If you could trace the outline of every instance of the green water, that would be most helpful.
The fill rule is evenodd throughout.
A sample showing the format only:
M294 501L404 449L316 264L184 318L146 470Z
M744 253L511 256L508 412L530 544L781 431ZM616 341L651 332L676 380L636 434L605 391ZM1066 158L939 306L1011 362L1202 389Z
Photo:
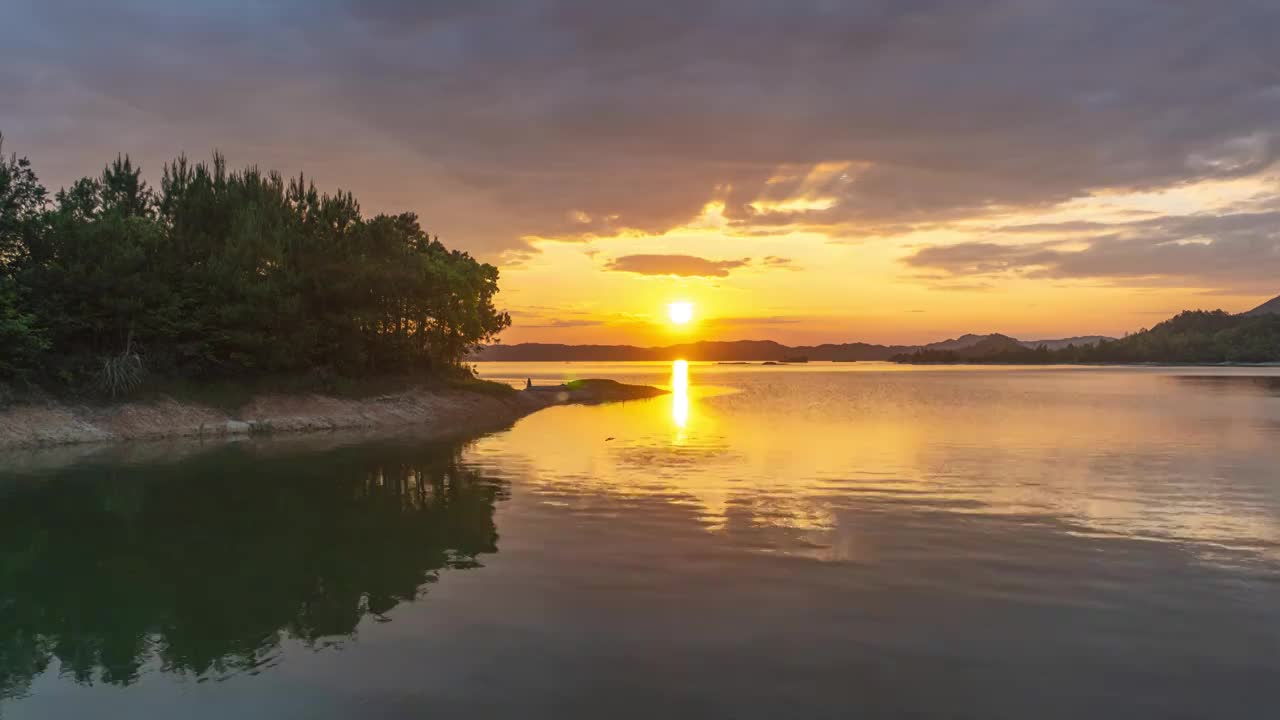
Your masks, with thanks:
M672 386L672 396L618 405L556 408L525 418L507 431L446 444L335 435L235 443L68 450L6 457L0 475L0 715L5 718L633 717L1268 717L1280 693L1280 376L1273 370L1049 369L909 369L873 364L772 368L732 366L490 364L481 374L517 383L596 375Z

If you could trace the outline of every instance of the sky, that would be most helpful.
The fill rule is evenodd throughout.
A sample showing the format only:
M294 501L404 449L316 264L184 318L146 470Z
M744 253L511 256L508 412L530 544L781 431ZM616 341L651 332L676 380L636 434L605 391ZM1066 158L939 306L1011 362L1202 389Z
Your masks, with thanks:
M1258 0L647 0L226 0L0 0L0 127L6 151L30 157L45 184L59 188L126 152L156 181L162 163L182 153L200 159L219 149L231 163L307 174L323 189L353 191L366 213L415 211L430 233L501 268L499 302L514 318L502 341L659 344L697 339L773 339L785 342L927 342L970 332L1002 332L1027 339L1131 332L1186 309L1245 310L1280 293L1280 3ZM695 322L674 327L664 308L674 300L694 303Z

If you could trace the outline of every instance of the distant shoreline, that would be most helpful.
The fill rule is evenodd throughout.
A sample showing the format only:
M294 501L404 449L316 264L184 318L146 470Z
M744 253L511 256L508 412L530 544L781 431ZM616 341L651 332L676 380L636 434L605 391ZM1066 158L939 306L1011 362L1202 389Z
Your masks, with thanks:
M656 347L642 347L631 345L572 345L549 343L494 344L483 347L466 358L468 362L503 361L524 362L598 361L670 361L678 359L720 362L760 362L765 361L782 362L792 359L804 358L810 361L872 361L889 360L898 355L925 349L946 349L971 346L991 336L970 334L939 342L922 345L884 345L860 342L791 346L768 340L706 340ZM1043 345L1052 349L1106 340L1104 336L1083 336L1070 338L1024 341L1008 338L1029 351Z
M950 362L902 362L890 360L815 360L804 363L798 363L751 360L709 360L695 359L688 362L725 366L803 367L807 365L835 365L842 366L862 364L902 365L915 366L994 366L1017 367L1228 367L1280 367L1280 361L1259 363L1187 363L1165 362L1079 362L1035 363L964 361ZM675 362L684 358L647 360L471 360L471 364L503 363L508 364L540 364L553 365L578 364L623 363L651 364Z

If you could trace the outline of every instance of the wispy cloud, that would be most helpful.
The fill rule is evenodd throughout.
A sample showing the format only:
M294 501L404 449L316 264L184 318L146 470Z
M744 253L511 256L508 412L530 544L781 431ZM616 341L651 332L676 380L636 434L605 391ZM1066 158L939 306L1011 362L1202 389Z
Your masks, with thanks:
M800 269L791 258L770 255L761 258L760 263L763 267L779 269L796 270Z
M811 318L796 316L778 316L745 317L725 317L713 318L706 321L705 325L727 327L793 325L805 322Z
M622 256L612 259L605 266L607 270L647 275L658 275L716 277L727 277L731 270L747 266L750 262L750 258L734 260L712 260L690 255L668 254L638 254Z
M926 278L943 282L963 278L989 278L1013 276L1048 279L1100 279L1116 282L1212 287L1228 285L1238 290L1253 288L1275 288L1280 281L1280 211L1249 213L1207 214L1157 218L1126 223L1070 223L1063 239L1037 242L1001 242L979 241L922 247L903 259L904 264L916 269L934 272Z

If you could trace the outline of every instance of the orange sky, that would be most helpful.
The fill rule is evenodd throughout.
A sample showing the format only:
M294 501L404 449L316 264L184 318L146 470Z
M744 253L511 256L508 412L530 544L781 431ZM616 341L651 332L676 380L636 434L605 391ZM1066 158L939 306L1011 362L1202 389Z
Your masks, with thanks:
M1016 266L930 268L910 263L920 248L966 247L974 243L1019 249L1048 245L1067 256L1090 246L1061 233L1068 223L1090 223L1090 236L1139 231L1157 217L1163 222L1207 217L1275 194L1276 178L1267 173L1245 179L1203 182L1153 191L1092 194L1037 208L994 208L975 215L876 236L843 235L840 228L760 227L725 220L721 204L708 200L699 215L663 233L626 232L582 238L528 237L532 252L509 253L498 258L502 273L502 300L514 314L514 326L503 335L503 342L619 343L657 345L703 339L772 339L791 344L860 341L890 344L923 343L970 332L1001 332L1028 340L1095 334L1119 335L1152 325L1184 309L1246 310L1280 292L1280 281L1230 292L1207 282L1199 285L1158 275L1097 278L1052 277L1049 273L1058 256L1039 262L1033 257ZM697 321L683 328L668 322L666 304L681 300L695 303ZM801 193L773 205L821 207L829 199ZM1172 243L1179 247L1205 246L1210 240L1193 234Z

